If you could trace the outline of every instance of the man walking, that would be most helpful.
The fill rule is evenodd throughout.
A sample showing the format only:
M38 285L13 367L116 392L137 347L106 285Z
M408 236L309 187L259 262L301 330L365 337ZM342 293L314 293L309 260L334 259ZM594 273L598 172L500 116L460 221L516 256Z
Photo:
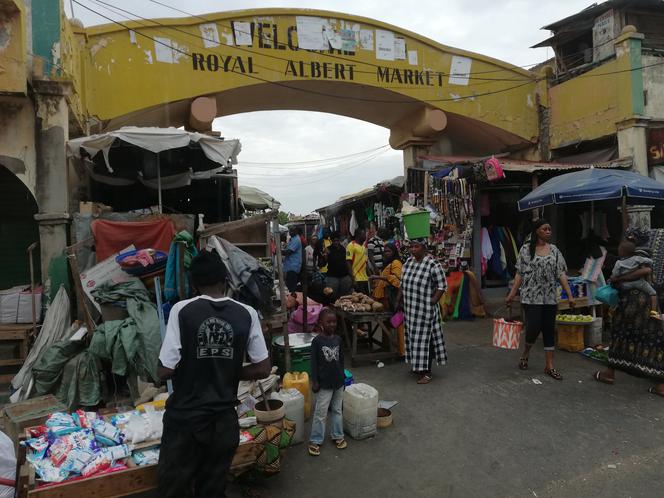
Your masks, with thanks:
M367 253L364 244L366 238L366 234L364 230L358 228L346 248L346 258L349 271L356 291L369 295L368 279L367 272Z
M284 261L283 270L285 274L285 282L289 292L291 293L296 292L302 266L302 252L301 230L297 227L292 226L289 230L290 239L286 248L284 251Z
M370 238L367 243L368 263L369 268L374 275L380 275L384 265L383 262L383 254L385 245L390 233L386 228L380 228L373 237Z
M197 297L176 303L171 310L166 333L160 354L159 377L163 380L173 378L174 393L167 399L158 470L158 494L160 498L205 497L225 497L226 477L239 442L239 428L236 410L238 385L240 380L262 379L270 374L270 363L257 312L252 308L225 296L226 267L217 254L204 251L193 259L190 270L192 283L198 293ZM246 356L251 364L242 366Z

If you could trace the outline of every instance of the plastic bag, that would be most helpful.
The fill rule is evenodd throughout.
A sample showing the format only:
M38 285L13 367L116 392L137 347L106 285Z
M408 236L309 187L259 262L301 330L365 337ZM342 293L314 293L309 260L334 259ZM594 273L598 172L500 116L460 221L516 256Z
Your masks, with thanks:
M96 440L107 446L114 446L122 442L122 438L120 430L108 422L98 419L93 422L93 428Z
M150 449L139 451L135 451L132 456L133 459L137 466L141 466L157 464L159 460L159 448Z
M595 294L595 299L598 301L608 305L612 307L617 306L619 302L619 295L618 290L610 285L605 285L598 288Z

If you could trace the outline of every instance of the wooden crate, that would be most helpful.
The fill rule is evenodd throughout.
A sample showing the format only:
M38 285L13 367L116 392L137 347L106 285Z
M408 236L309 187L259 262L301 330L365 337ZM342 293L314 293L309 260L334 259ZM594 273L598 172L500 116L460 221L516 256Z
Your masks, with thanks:
M585 347L584 342L584 333L587 325L583 324L568 324L558 323L556 326L556 346L560 349L572 352L582 351Z
M30 399L13 404L9 404L4 407L4 426L6 434L12 439L17 448L20 437L26 428L43 424L48 416L52 413L60 411L67 411L67 407L55 398L56 397L51 394Z
M14 324L10 325L0 325L0 341L5 342L13 342L18 344L18 356L6 359L0 359L0 367L10 367L17 372L23 364L28 353L29 341L32 334L32 325L22 324ZM0 384L9 384L15 375L15 373L2 373L0 376Z

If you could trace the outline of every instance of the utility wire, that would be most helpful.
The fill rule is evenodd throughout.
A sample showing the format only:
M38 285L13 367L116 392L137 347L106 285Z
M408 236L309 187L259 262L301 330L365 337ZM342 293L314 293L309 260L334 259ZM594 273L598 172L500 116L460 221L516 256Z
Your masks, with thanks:
M328 167L328 164L334 164L341 161L382 150L391 147L387 144L380 147L375 148L351 154L326 159L295 162L296 161L288 162L264 162L240 161L240 165L244 166L248 166L253 168L264 167L267 169L275 169L274 166L306 165L310 165L314 167L320 166L321 168ZM290 168L289 166L288 170L297 169L306 169L304 168Z
M202 35L198 35L177 27L166 25L154 19L148 19L128 10L113 5L102 0L89 0L105 9L123 17L128 20L147 28L152 28L159 27L177 32L205 42L210 42L233 49L238 50L255 55L286 62L292 62L292 59L285 57L280 57L269 53L259 52L243 46L235 45L218 40L208 38ZM470 76L471 73L464 74L458 76L466 77L470 80L477 80L490 82L495 81L532 81L534 78L481 78ZM367 62L347 58L324 52L320 52L321 55L346 62L354 62L355 64L368 65L377 68L383 68L382 66ZM360 69L355 69L354 73L376 75L375 71L364 71ZM251 34L240 30L236 30L234 26L228 26L220 23L216 23L220 26L246 34ZM253 64L257 67L270 71L278 71L277 69L271 68L257 64ZM261 41L275 42L268 37L257 35ZM451 75L444 72L436 72L436 76L440 73L441 77ZM136 21L137 18L153 24L149 25ZM417 86L410 89L427 89L428 87ZM208 51L211 49L199 45L198 48ZM391 87L400 89L405 87Z
M423 99L395 100L372 99L343 95L337 95L288 85L282 82L278 82L265 79L252 74L242 73L234 73L254 80L292 90L315 95L343 100L348 100L373 103L402 104L411 104L418 101L427 102L439 102L460 101L469 99L473 100L480 97L488 96L502 93L516 89L533 83L538 80L528 81L524 83L498 90L478 94L441 99ZM138 35L186 56L192 58L192 55L180 49L156 39L138 31L133 31ZM120 26L128 30L132 30L126 24L109 17L76 0L72 0L77 4L81 6L87 10Z

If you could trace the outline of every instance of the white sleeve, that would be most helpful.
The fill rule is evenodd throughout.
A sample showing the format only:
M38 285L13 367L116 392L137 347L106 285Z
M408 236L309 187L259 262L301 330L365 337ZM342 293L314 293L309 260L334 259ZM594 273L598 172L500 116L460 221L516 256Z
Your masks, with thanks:
M251 307L246 307L251 316L251 326L249 336L247 343L247 353L249 360L252 364L258 363L268 358L269 356L262 330L262 327L257 312Z
M160 352L159 359L164 367L171 369L175 369L181 358L181 339L179 323L179 312L182 306L178 306L179 302L171 310L168 321L165 335Z

